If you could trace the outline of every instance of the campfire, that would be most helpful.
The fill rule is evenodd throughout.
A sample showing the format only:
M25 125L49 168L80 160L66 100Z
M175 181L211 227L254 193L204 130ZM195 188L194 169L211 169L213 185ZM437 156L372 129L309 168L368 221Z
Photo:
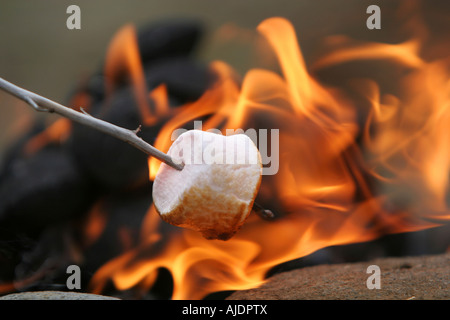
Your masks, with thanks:
M139 128L138 136L166 154L173 143L176 129L218 130L225 136L228 130L249 135L260 149L264 171L253 209L239 230L225 241L205 238L200 232L169 224L161 218L152 200L153 183L163 162L113 137L62 117L46 128L36 126L12 147L4 161L0 177L0 294L17 291L47 289L60 290L65 288L66 266L77 265L81 269L84 292L135 298L202 299L216 293L254 288L264 283L277 266L309 256L323 249L373 241L394 234L417 232L445 225L449 222L450 114L450 66L448 40L436 46L430 44L425 23L414 16L407 22L421 32L395 43L359 41L340 34L324 39L320 52L308 65L303 57L297 32L288 19L277 17L269 18L247 33L270 68L254 68L241 75L224 61L214 61L206 65L197 62L191 53L201 34L195 24L183 23L165 24L139 29L127 24L112 38L101 70L78 85L67 106L129 130ZM219 35L228 36L241 33L236 26L225 26ZM265 210L274 216L260 214Z

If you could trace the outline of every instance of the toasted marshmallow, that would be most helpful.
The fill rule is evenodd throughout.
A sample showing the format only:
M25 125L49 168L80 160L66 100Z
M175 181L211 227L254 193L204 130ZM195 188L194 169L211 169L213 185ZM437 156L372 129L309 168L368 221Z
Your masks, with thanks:
M207 239L214 239L227 240L233 236L244 223L250 213L261 182L262 168L260 153L251 139L243 134L227 136L199 130L191 130L180 135L169 149L168 154L176 162L183 162L184 168L180 171L162 163L153 183L153 200L157 211L163 220L174 225L198 231Z

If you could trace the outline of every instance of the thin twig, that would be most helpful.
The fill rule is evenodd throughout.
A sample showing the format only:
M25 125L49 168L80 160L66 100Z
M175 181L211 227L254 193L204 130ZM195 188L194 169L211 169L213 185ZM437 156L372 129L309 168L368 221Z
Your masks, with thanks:
M1 78L0 79L0 88L9 93L26 102L37 111L55 113L74 121L90 127L117 138L126 142L147 154L156 158L177 170L182 170L184 166L183 164L175 163L171 157L157 149L143 140L138 136L136 134L139 130L131 130L116 126L110 123L96 118L90 115L81 108L82 112L66 107L58 103L19 87Z
M254 201L252 209L257 215L266 220L271 220L275 219L275 215L271 210L267 209L265 209L261 206L255 202Z

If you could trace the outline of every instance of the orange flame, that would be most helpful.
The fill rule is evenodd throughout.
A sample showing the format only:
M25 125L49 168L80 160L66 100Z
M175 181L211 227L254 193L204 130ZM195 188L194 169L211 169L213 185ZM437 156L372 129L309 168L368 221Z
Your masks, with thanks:
M28 155L32 154L36 152L51 142L61 142L67 139L69 135L71 127L71 121L65 118L61 118L56 121L40 133L34 136L29 140L27 142L24 147L24 153Z
M155 123L156 119L151 106L149 102L148 91L146 83L137 41L136 31L133 25L127 25L121 28L112 40L108 49L105 64L106 86L107 94L109 97L115 88L116 82L120 80L123 75L129 75L134 89L135 96L144 125L151 125Z
M23 151L25 155L31 155L37 152L49 144L52 143L60 144L67 140L71 132L72 128L72 124L70 120L66 118L60 118L51 124L47 127L41 132L33 136L28 140L24 146ZM73 96L69 104L70 107L76 109L83 107L87 109L89 108L91 103L89 95L83 92L79 92Z
M148 290L156 280L159 269L166 268L172 273L174 286L172 299L201 299L211 292L252 288L263 283L268 270L280 263L307 255L328 246L368 241L389 233L414 231L436 226L450 218L446 197L449 186L448 175L450 167L450 101L449 60L426 62L419 55L420 42L411 40L400 44L358 43L342 37L334 38L329 44L337 47L313 63L312 70L320 70L358 60L369 61L375 59L400 65L410 71L398 79L398 93L384 93L372 79L360 79L354 88L370 108L364 125L359 124L359 105L342 90L325 86L308 72L299 48L293 26L284 18L271 18L262 22L257 29L267 40L276 54L282 70L282 76L269 70L253 69L246 74L240 87L232 69L223 62L213 62L210 67L218 74L218 81L197 101L180 107L160 131L154 147L166 152L171 144L171 135L174 130L200 117L209 116L203 124L203 130L214 128L279 128L279 172L272 176L264 176L259 195L260 200L275 205L283 217L269 223L253 214L236 236L228 241L205 240L196 232L163 225L152 205L143 226L140 244L101 267L91 280L92 291L99 293L110 279L120 291L134 287ZM150 178L154 178L159 165L157 160L149 158Z

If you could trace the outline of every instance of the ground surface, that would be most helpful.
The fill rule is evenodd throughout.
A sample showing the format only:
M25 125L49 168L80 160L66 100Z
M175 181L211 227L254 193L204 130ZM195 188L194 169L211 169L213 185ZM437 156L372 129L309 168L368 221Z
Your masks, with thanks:
M72 292L48 291L41 291L37 292L29 292L17 293L6 295L0 298L0 300L119 300L117 298L99 295L82 293Z
M440 255L430 256L377 259L369 262L352 263L331 265L323 265L298 269L278 274L270 278L267 283L258 288L236 292L229 296L228 300L409 300L446 300L450 299L450 253ZM0 297L0 300L94 300L116 299L116 298L90 294L71 292L44 291L40 292L26 292L7 295ZM380 269L381 289L367 289L367 281L373 274L368 274L367 270L370 265L377 265Z
M376 260L370 262L346 264L314 266L282 273L274 276L265 284L258 288L233 293L228 299L238 300L263 299L271 300L276 299L284 300L311 299L354 300L372 300L376 299L389 300L420 299L431 300L443 300L450 299L450 253L442 255L432 256L397 258L388 258ZM367 274L367 268L371 265L378 265L380 269L381 289L368 290L366 282L372 274Z

